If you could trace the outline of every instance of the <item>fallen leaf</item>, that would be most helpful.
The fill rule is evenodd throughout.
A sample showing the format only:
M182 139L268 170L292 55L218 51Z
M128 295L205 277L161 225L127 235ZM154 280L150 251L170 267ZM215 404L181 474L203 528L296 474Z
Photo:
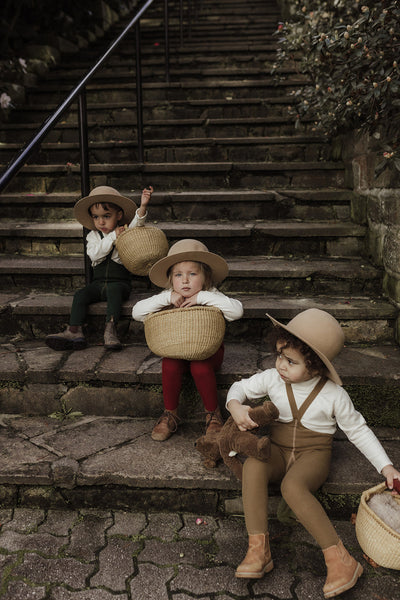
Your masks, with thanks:
M371 565L373 568L377 568L381 565L379 565L372 559L365 554L363 554L363 556L367 563Z

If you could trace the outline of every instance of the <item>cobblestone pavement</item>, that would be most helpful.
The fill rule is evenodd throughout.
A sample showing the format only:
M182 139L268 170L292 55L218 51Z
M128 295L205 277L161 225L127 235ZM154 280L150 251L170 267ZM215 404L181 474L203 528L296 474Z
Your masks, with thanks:
M243 517L216 518L210 516L191 514L82 510L63 511L20 508L0 510L0 570L1 576L0 599L5 600L185 600L192 598L211 600L242 600L254 598L300 600L323 598L322 588L326 574L322 554L300 525L290 528L274 520L271 524L271 542L275 569L261 580L251 582L234 578L234 569L243 556L247 547ZM345 544L364 566L364 574L356 587L341 596L353 600L394 600L400 598L400 582L399 571L373 567L366 562L356 541L354 527L349 521L334 523Z

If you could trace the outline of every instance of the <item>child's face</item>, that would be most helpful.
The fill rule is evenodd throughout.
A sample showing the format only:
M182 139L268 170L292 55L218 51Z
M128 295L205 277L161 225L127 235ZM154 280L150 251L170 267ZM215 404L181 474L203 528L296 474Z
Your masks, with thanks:
M110 206L106 209L103 208L101 204L95 204L90 207L90 214L92 218L95 228L105 234L107 234L115 230L117 226L119 221L122 217L122 211Z
M276 363L275 366L281 377L285 383L298 383L310 380L315 374L310 373L307 368L303 355L295 348L288 346L283 349L284 342L278 340L276 345L277 353Z
M193 296L203 289L205 280L204 275L200 266L198 263L190 261L186 261L175 264L172 268L171 274L173 290L181 295L185 298L188 298Z

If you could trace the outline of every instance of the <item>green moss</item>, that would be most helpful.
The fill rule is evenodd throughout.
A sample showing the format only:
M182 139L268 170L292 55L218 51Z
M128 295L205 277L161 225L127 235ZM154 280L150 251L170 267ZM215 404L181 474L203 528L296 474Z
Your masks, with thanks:
M315 495L331 518L336 518L340 519L349 518L351 514L357 512L360 500L361 494L331 494L318 490Z
M355 406L364 416L369 426L376 427L385 427L400 428L400 386L383 386L365 384L367 385L347 385L345 388L349 394Z

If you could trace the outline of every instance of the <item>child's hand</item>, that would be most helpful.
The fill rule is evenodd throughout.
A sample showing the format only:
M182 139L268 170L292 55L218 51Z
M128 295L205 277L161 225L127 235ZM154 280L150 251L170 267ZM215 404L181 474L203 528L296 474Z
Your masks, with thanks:
M250 406L241 404L237 399L231 399L228 404L228 408L234 420L240 431L245 431L253 429L259 425L251 419L249 415Z
M177 308L180 308L185 300L185 298L180 294L178 292L172 291L171 296L171 304Z
M125 231L125 227L123 226L119 226L115 228L116 237L118 238L120 234L124 232Z
M151 186L147 187L149 188L144 188L142 192L141 199L141 206L145 208L146 208L151 198L151 196L153 192L153 187Z
M185 298L183 303L181 305L182 308L187 307L193 306L197 305L197 294L196 294L191 297L189 297Z
M382 469L381 474L385 477L387 484L388 488L392 490L392 494L397 495L400 488L400 472L395 469L392 465L387 465ZM394 483L397 489L394 489ZM397 480L396 482L393 480Z

